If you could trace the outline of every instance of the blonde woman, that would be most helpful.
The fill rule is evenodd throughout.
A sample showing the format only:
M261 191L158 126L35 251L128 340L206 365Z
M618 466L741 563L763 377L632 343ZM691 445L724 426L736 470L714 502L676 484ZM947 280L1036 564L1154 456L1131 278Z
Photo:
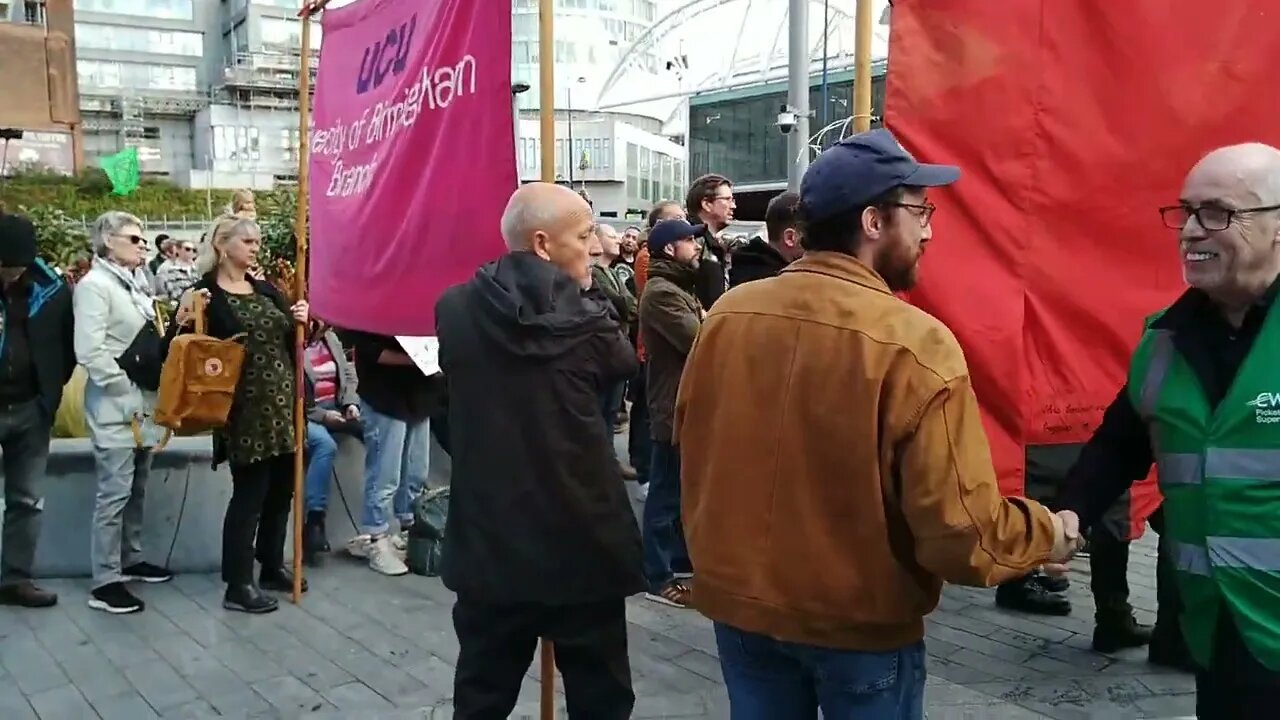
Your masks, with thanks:
M193 297L197 292L207 298L206 334L223 339L244 334L246 359L227 426L214 435L214 463L229 462L234 491L223 522L223 580L228 584L223 604L228 609L251 613L273 612L279 604L261 590L288 592L294 579L284 562L284 547L291 500L295 444L294 425L294 324L308 322L308 304L304 301L291 304L273 285L250 276L261 242L260 228L248 217L227 216L219 219L209 232L196 266L202 277L181 301L174 325L189 328L193 320ZM262 566L256 584L253 573L255 556Z
M256 221L257 214L256 207L256 201L254 193L248 189L239 189L233 194L231 204L231 214L236 216L250 219Z
M95 221L92 234L94 256L90 270L74 288L74 347L77 361L87 369L84 408L93 448L98 482L93 519L91 554L93 569L93 588L88 606L116 615L143 611L145 604L127 589L125 582L164 582L173 578L167 570L144 561L141 542L146 490L155 446L162 435L150 421L157 389L161 342L154 328L156 312L152 286L143 270L148 246L139 219L125 212L106 212ZM147 361L137 362L141 345L150 347Z

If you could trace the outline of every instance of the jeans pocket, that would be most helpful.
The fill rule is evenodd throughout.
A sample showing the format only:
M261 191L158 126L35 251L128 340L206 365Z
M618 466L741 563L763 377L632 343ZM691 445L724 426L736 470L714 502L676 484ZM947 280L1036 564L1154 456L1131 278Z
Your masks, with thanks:
M821 683L841 692L856 695L868 695L883 692L895 686L898 682L900 672L910 672L911 668L901 668L902 655L900 651L878 652L866 652L823 650L817 664L817 674Z

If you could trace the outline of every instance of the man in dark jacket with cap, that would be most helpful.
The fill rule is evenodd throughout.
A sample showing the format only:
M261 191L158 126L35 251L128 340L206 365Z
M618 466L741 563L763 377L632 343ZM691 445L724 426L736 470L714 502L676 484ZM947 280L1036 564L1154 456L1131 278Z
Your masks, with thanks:
M57 595L39 589L31 580L42 510L41 483L45 475L53 419L60 403L64 385L68 382L76 365L73 348L73 315L70 289L59 275L38 258L35 229L28 218L0 213L0 326L0 442L4 464L4 511L2 550L0 554L0 604L42 608L56 604Z
M440 362L448 381L453 466L443 569L444 584L458 594L453 616L460 647L455 678L454 717L460 720L507 718L511 713L540 636L552 641L565 688L569 717L587 720L621 720L630 716L634 703L627 649L625 598L643 590L640 537L599 400L602 392L637 371L636 355L602 292L591 289L588 248L595 227L589 205L569 189L546 183L531 183L515 191L502 218L502 232L511 253L481 268L470 282L448 289L435 308Z
M730 288L755 280L776 276L788 265L804 254L796 228L797 220L797 209L800 197L798 193L788 191L775 196L767 205L765 218L767 239L756 236L732 254L729 272L729 284Z
M656 223L647 240L651 256L649 275L640 303L640 334L647 352L647 396L652 444L649 488L644 510L643 527L646 578L651 600L682 607L689 605L690 588L681 576L692 572L681 523L680 464L673 432L674 409L684 365L699 331L704 313L697 295L702 248L698 241L706 229L681 219L672 219Z

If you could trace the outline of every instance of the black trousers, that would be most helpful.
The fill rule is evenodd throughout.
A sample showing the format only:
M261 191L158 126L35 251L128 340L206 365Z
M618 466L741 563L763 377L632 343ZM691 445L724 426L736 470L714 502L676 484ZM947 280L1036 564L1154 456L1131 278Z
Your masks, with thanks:
M264 568L283 568L288 519L293 492L293 477L294 455L289 453L246 465L231 465L233 492L224 519L222 557L222 579L231 586L252 584L255 556Z
M631 716L635 699L631 684L624 599L620 598L578 605L559 606L537 605L497 605L475 602L459 597L453 609L453 620L460 647L455 673L454 720L505 720L511 714L540 637L548 637L554 644L556 665L563 679L569 717L574 720L623 720Z
M1277 708L1280 704L1280 672L1270 670L1260 664L1247 649L1229 612L1224 609L1219 618L1213 658L1210 668L1197 674L1196 682L1197 696L1197 717L1201 720L1270 720L1277 717Z
M637 472L637 484L643 485L649 482L652 452L647 392L646 369L643 364L628 386L629 397L633 403L631 411L628 441L629 458L632 466Z
M1090 536L1090 553L1091 589L1100 613L1106 608L1120 606L1127 608L1130 589L1127 577L1130 542L1117 536L1119 526L1105 520L1096 525ZM1159 536L1156 570L1157 616L1155 631L1157 636L1181 632L1178 623L1181 607L1174 569L1167 546L1164 524L1163 508L1158 508L1149 519L1150 526ZM1118 503L1126 524L1129 512L1127 503ZM1111 516L1115 507L1106 513Z

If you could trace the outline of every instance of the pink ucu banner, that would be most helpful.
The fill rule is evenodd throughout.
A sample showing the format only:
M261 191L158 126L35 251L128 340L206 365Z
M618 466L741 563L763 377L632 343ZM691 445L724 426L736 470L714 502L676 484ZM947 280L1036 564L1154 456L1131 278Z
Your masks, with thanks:
M512 18L510 0L358 0L353 4L324 11L323 42L315 93L310 166L311 269L310 282L313 313L333 325L388 335L434 336L434 304L445 288L468 279L479 266L504 252L499 220L509 195L517 185L510 78Z

